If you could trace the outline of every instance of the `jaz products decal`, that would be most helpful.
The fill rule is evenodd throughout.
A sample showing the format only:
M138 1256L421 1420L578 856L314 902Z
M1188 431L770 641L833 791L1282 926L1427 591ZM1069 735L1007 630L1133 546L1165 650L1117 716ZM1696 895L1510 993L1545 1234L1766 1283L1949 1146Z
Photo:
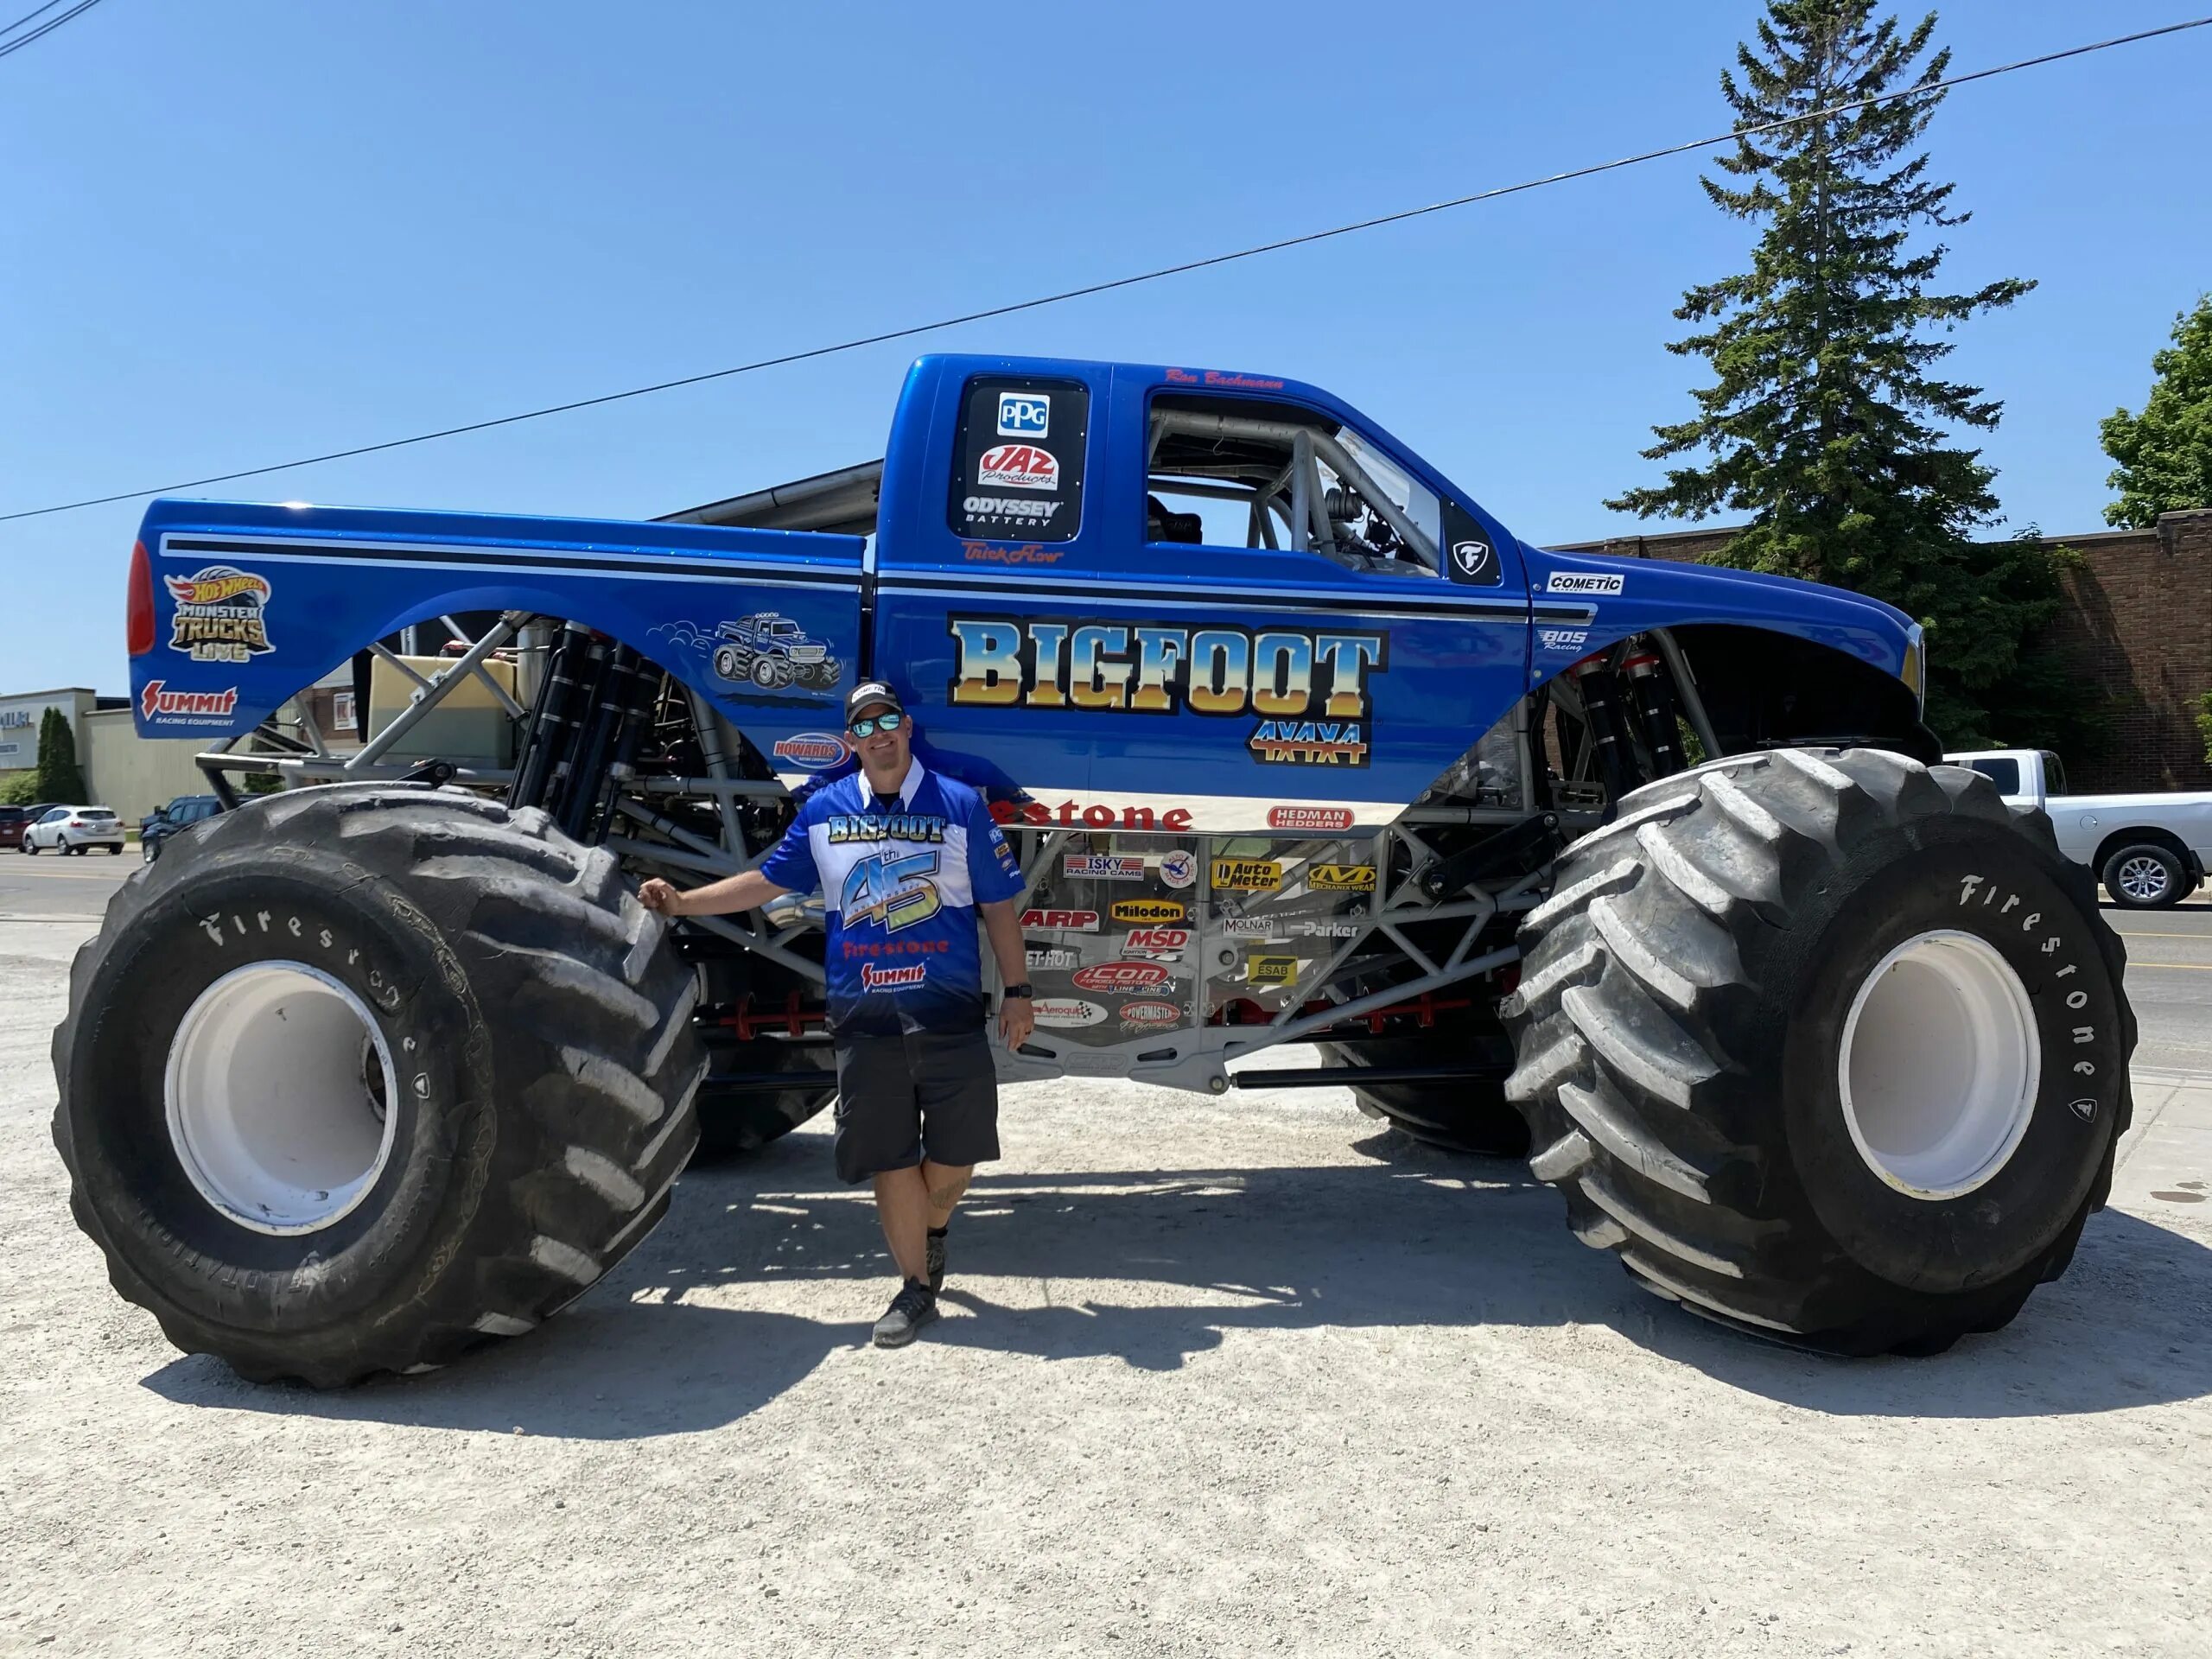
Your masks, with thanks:
M245 663L274 649L267 632L265 609L274 589L265 577L226 566L204 567L190 577L164 576L164 582L175 602L168 647L200 662Z
M1298 968L1298 958L1287 956L1253 955L1248 958L1247 982L1255 985L1288 985L1294 982Z
M1180 808L1162 810L1147 805L1127 805L1116 808L1102 804L1084 804L1065 799L1056 806L1035 801L1015 802L993 801L989 809L995 821L1002 825L1179 832L1188 829L1192 817L1189 810Z
M1035 999L1032 1011L1036 1026L1057 1028L1077 1028L1095 1026L1103 1022L1107 1016L1105 1008L1098 1004L1080 999Z
M217 691L168 691L164 680L149 680L141 692L139 712L142 719L152 724L196 726L217 726L226 724L235 710L238 695L236 687Z
M873 963L863 963L861 972L863 988L869 990L893 990L923 984L926 980L927 963L916 963L894 967L880 967Z
M1624 578L1621 574L1554 571L1549 576L1546 590L1548 594L1586 596L1618 596L1624 592Z
M848 752L844 740L839 734L821 733L803 733L777 740L772 747L774 758L798 770L811 772L826 769L842 762Z
M1367 723L1371 715L1370 676L1389 671L1389 635L1368 631L1253 630L1224 625L1197 628L1166 623L1100 624L1078 620L952 615L947 624L956 646L949 701L956 707L1001 707L1171 715L1181 713L1259 720L1248 738L1248 749L1263 763L1364 766L1368 759Z
M1019 925L1023 929L1056 930L1095 932L1099 931L1100 914L1096 910L1081 909L1031 909L1022 912Z
M1028 948L1025 953L1025 964L1030 970L1064 970L1075 968L1080 960L1078 952L1071 949L1056 947Z
M1376 868L1372 866L1352 866L1324 864L1312 867L1307 873L1306 885L1311 891L1332 890L1371 893L1376 887Z
M1187 907L1179 900L1143 899L1115 902L1111 906L1111 916L1116 922L1155 925L1171 924L1184 921Z
M1339 831L1352 827L1354 815L1349 808L1326 808L1278 805L1270 808L1267 818L1267 827L1271 830L1299 831Z
M1197 879L1198 856L1188 849L1177 849L1160 855L1157 868L1160 880L1168 887L1179 890L1190 887Z
M1031 444L1010 443L988 449L980 460L976 486L1050 492L1058 487L1059 467L1057 457L1049 451Z
M1125 994L1153 989L1168 982L1173 977L1170 969L1160 963L1147 961L1117 961L1093 964L1075 972L1071 982L1077 988L1092 992Z
M1141 880L1145 873L1143 859L1136 856L1090 854L1064 855L1063 874L1066 876L1111 880Z
M1136 1032L1157 1029L1179 1023L1183 1017L1183 1010L1173 1002L1149 999L1124 1002L1117 1012L1123 1031Z
M1281 887L1282 867L1279 861L1248 859L1216 859L1211 865L1211 886L1215 888L1255 891L1273 891Z

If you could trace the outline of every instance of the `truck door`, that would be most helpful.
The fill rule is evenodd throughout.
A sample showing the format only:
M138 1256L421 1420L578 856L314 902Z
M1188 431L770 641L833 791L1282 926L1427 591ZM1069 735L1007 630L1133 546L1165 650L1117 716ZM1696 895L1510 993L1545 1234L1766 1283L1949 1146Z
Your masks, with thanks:
M911 698L926 741L969 775L1027 791L1028 823L1206 833L1319 826L1350 830L1388 823L1459 762L1524 690L1529 607L1516 543L1390 438L1322 392L1282 381L1192 371L936 359L914 372L940 377L929 442L894 443L893 464L935 467L902 493L887 472L879 558L875 667Z

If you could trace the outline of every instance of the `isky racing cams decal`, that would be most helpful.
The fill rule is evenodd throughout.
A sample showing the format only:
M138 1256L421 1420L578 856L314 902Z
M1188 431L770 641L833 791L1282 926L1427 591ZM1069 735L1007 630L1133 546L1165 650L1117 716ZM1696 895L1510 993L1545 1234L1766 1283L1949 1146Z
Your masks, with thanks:
M274 589L266 577L224 565L203 568L189 577L165 576L164 581L175 603L168 647L198 662L245 663L274 649L267 630L266 607Z
M1076 620L953 615L947 620L957 653L949 699L954 707L1000 707L1258 719L1246 741L1254 758L1269 764L1366 766L1371 709L1370 676L1389 671L1389 635L1383 632L1249 629L1227 624L1196 628L1165 623L1096 624Z

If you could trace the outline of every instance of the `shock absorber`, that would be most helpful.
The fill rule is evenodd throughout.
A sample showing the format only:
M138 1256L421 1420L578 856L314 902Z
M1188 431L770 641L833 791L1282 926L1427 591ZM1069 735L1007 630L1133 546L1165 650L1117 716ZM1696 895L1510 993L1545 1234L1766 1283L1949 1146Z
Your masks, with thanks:
M1638 783L1631 763L1620 740L1624 729L1620 704L1618 677L1608 664L1604 653L1593 653L1568 670L1583 702L1584 719L1593 747L1597 766L1611 800L1617 803Z
M589 636L572 626L563 626L550 649L518 758L508 800L510 806L547 806L557 766L572 746L583 704L584 662Z
M1684 768L1677 715L1663 663L1656 653L1640 653L1625 659L1623 668L1655 778L1669 776Z

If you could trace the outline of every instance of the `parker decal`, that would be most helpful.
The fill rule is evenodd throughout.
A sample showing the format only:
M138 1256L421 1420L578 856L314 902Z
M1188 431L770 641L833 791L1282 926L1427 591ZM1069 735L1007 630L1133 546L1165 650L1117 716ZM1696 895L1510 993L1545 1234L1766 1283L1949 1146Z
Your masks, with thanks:
M1298 957L1287 956L1254 955L1248 958L1247 983L1288 986L1295 981L1298 969Z
M1180 832L1189 829L1192 814L1186 809L1159 809L1147 805L1129 805L1117 808L1097 803L1084 804L1065 799L1056 806L1033 801L1020 802L994 801L989 809L994 820L1001 825Z
M1549 576L1546 590L1548 594L1586 596L1618 595L1624 592L1624 578L1621 574L1554 571Z
M141 692L139 715L149 723L199 726L226 725L236 707L239 692L234 687L218 691L168 691L164 680L149 680Z
M1275 861L1245 859L1216 859L1211 865L1211 886L1215 888L1254 891L1271 891L1281 888L1282 865Z
M274 649L267 632L266 606L274 590L266 577L226 566L204 567L190 577L164 576L164 582L175 603L168 647L200 662L245 663Z
M823 770L841 763L848 753L846 743L840 734L820 733L803 733L777 740L772 746L773 757L799 770L810 772Z
M1019 925L1024 930L1039 929L1096 932L1100 925L1100 912L1088 909L1052 909L1033 908L1022 912Z
M1116 922L1151 925L1165 925L1182 922L1186 917L1186 906L1179 900L1142 899L1131 900L1116 901L1111 906L1111 917Z
M1338 831L1351 829L1354 821L1354 815L1351 809L1276 805L1270 808L1267 818L1267 827L1271 830L1305 831Z
M976 483L979 486L1052 492L1058 488L1059 464L1057 457L1048 450L1028 443L1009 443L988 448L981 458Z
M1313 891L1332 890L1371 893L1376 887L1377 873L1376 867L1323 864L1311 867L1306 874L1306 886Z
M1114 880L1141 880L1144 874L1143 859L1135 856L1090 854L1064 855L1063 872L1065 876Z
M1125 994L1154 989L1169 982L1173 976L1170 969L1161 963L1147 961L1117 961L1096 963L1078 970L1072 976L1071 982L1077 988L1091 992Z
M1255 630L1225 625L1197 628L1166 623L1102 624L1078 620L953 615L947 621L956 648L951 705L1260 718L1247 743L1255 758L1269 763L1367 765L1371 676L1389 671L1389 636L1384 632L1292 629Z

